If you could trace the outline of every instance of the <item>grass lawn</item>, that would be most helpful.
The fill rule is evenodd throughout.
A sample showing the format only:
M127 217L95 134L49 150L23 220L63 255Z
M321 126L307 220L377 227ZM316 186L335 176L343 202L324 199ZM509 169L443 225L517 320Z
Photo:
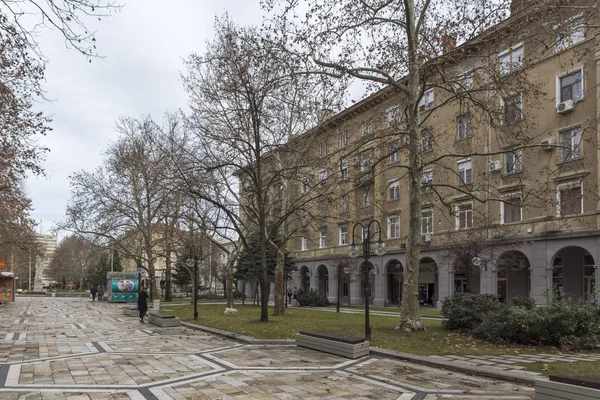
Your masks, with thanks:
M260 307L248 305L235 305L239 313L235 316L223 316L224 305L203 305L198 309L199 315L198 324L258 338L273 339L293 339L298 331L323 331L360 337L364 336L364 314L327 312L312 309L288 308L284 317L272 317L272 307L269 312L269 323L259 323ZM425 320L426 332L401 332L395 330L396 316L381 316L371 315L372 339L370 345L420 355L446 355L450 354L461 355L491 355L548 352L553 352L549 348L498 346L478 341L470 336L446 331L441 328L441 320ZM176 316L185 321L193 322L193 307L184 305L173 307L163 306L160 310Z
M422 316L441 317L441 312L433 308L421 308L419 311L420 315ZM400 310L398 306L386 307L379 307L370 306L370 311L396 312L399 314ZM364 306L357 306L339 305L343 309L349 309L364 310ZM330 307L334 308L336 307L336 303L332 303Z
M546 376L555 375L591 376L596 376L600 375L600 361L580 361L576 362L552 362L546 363L540 362L525 364L521 364L525 370L541 373Z

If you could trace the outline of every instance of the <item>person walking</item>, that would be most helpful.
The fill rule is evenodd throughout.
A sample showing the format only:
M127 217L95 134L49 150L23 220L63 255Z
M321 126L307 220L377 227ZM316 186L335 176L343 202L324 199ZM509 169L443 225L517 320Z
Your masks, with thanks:
M99 302L103 301L103 298L104 292L102 287L99 287L97 293L97 297Z
M291 289L289 288L287 288L287 297L288 303L291 303L292 298L292 294L293 294Z
M96 299L97 290L97 286L95 285L94 284L90 290L90 292L92 296L92 301L95 301Z
M142 286L138 294L138 309L141 323L145 323L143 319L147 311L147 303L148 295L146 291L146 288Z

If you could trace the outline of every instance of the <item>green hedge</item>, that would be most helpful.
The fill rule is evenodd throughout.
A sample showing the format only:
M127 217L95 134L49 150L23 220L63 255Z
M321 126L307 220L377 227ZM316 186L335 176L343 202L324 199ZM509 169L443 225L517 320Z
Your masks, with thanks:
M490 299L490 295L458 294L449 298L443 302L442 313L447 319L443 325L445 329L471 332L474 336L490 342L503 344L510 343L557 346L563 349L574 350L593 349L600 346L600 306L567 299L554 299L550 305L542 307L535 307L532 299L516 299L507 303L502 303Z

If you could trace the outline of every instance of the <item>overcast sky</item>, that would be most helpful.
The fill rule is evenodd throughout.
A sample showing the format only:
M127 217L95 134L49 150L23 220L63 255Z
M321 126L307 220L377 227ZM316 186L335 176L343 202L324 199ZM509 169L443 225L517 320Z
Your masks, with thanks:
M49 61L46 72L46 94L52 101L38 106L46 113L52 115L52 131L39 142L51 149L44 164L48 178L30 178L27 182L27 191L33 202L33 216L39 223L37 230L47 234L56 223L63 219L66 205L70 195L68 176L79 169L91 170L100 164L102 153L115 138L114 123L121 115L138 117L146 113L159 120L166 111L186 107L187 98L182 88L180 77L183 67L182 59L193 52L202 53L207 39L212 38L214 17L227 12L237 24L259 23L261 12L257 0L128 0L122 10L112 17L92 26L97 32L98 51L105 58L95 59L90 64L87 59L74 51L66 49L63 40L56 32L44 31L41 38L42 50Z

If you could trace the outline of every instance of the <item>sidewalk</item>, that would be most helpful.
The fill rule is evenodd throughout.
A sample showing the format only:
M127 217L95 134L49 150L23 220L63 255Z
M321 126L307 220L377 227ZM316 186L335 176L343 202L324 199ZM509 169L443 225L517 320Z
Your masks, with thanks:
M122 305L92 302L87 299L49 298L20 298L15 302L0 306L0 399L147 399L151 400L188 399L390 399L413 400L430 399L529 399L534 388L519 384L464 374L391 358L375 348L371 356L353 360L297 347L290 342L271 344L257 341L246 344L240 335L232 339L183 327L175 328L158 328L122 314Z

